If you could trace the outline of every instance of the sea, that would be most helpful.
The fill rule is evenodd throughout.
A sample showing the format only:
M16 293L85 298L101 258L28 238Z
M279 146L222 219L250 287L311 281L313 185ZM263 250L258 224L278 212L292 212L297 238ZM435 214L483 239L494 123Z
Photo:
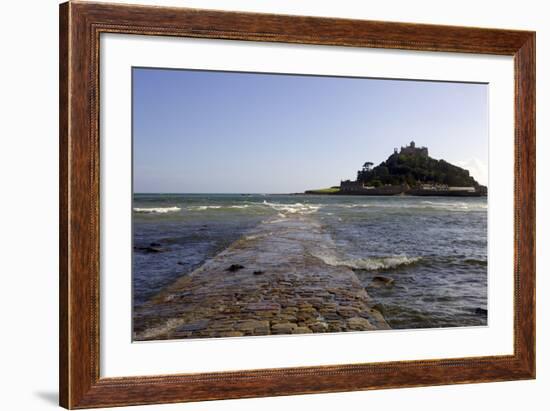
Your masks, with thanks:
M476 326L487 325L487 199L483 197L462 198L452 197L303 195L237 194L135 194L133 201L133 305L137 309L167 286L196 269L253 229L271 219L291 218L298 213L317 220L330 239L330 249L321 243L313 255L329 265L345 266L353 270L392 329ZM273 250L277 258L285 259L284 253Z

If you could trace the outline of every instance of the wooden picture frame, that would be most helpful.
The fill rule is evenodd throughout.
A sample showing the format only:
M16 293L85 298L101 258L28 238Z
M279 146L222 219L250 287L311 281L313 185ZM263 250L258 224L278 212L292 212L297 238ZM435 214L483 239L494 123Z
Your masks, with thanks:
M67 408L84 408L329 392L528 379L535 378L535 32L339 19L212 11L194 9L70 2L60 5L60 349L60 405ZM147 377L100 378L99 365L99 243L99 53L101 33L124 33L128 34L278 42L445 52L477 53L513 56L515 77L514 286L514 355L451 359L376 363L170 375Z

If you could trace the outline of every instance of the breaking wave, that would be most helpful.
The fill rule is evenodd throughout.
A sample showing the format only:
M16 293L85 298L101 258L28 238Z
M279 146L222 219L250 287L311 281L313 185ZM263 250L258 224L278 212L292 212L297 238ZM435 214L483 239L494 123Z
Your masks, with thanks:
M357 208L386 208L405 209L409 208L412 209L426 209L450 211L472 211L487 210L487 204L459 202L446 202L422 201L419 203L374 203L348 204L339 204L340 207L352 209Z
M163 207L141 208L134 208L133 211L137 213L158 214L162 214L180 211L182 209L180 208L175 206L173 207Z
M404 255L381 257L373 257L350 259L341 258L333 254L313 253L313 255L321 260L328 265L335 266L342 266L354 269L365 270L369 271L386 270L392 269L400 266L411 265L416 263L421 260L421 257L409 257Z
M271 208L279 212L280 216L284 217L284 214L311 214L317 212L321 206L316 205L306 204L301 203L287 204L271 203L264 200L262 204Z
M458 202L440 202L426 201L422 201L420 208L427 208L448 210L452 211L483 210L487 210L487 204L474 203Z
M188 210L195 211L202 211L210 209L218 209L222 208L222 206L216 205L211 205L207 206L203 205L201 206L194 206L188 207Z
M217 210L221 211L226 210L235 210L254 209L259 210L267 208L276 211L281 218L285 218L287 215L294 214L302 214L302 215L315 213L320 209L320 205L315 205L300 203L273 203L266 201L261 202L251 202L246 204L220 205L194 205L185 207L185 210L196 212L200 211ZM165 213L179 211L182 209L178 207L155 207L150 208L134 208L134 211L140 213Z
M203 211L213 209L244 209L249 207L248 203L243 205L209 205L191 206L187 207L188 210L193 211Z

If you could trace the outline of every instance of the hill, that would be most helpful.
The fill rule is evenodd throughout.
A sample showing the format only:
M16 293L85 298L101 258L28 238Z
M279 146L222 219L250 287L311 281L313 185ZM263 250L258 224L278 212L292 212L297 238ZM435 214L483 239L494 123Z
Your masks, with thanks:
M357 171L357 177L355 181L346 180L341 182L339 187L332 187L328 189L308 190L305 194L339 194L362 195L398 195L403 194L407 195L430 196L487 196L487 188L481 185L470 175L469 171L448 162L442 159L438 160L430 157L426 147L416 147L413 140L409 145L396 150L384 161L374 167L372 162L365 162L361 170Z
M479 188L480 184L470 175L469 171L460 167L454 165L444 160L439 160L429 157L427 147L416 148L413 141L409 146L402 148L398 153L397 150L384 161L374 168L370 168L373 164L369 162L365 163L362 169L357 172L357 182L360 182L367 186L379 187L385 185L399 185L406 184L410 187L415 187L424 184L439 184L448 186L469 187Z

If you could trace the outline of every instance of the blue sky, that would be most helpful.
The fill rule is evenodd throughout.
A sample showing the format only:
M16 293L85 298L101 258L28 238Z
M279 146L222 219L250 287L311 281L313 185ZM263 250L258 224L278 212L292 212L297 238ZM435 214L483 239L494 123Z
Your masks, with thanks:
M338 185L341 179L354 179L358 170L366 160L378 164L393 152L393 148L403 146L414 140L418 146L428 146L431 157L440 158L468 169L480 183L486 184L488 148L487 85L479 84L245 73L133 68L133 122L134 192L231 193L287 193Z

